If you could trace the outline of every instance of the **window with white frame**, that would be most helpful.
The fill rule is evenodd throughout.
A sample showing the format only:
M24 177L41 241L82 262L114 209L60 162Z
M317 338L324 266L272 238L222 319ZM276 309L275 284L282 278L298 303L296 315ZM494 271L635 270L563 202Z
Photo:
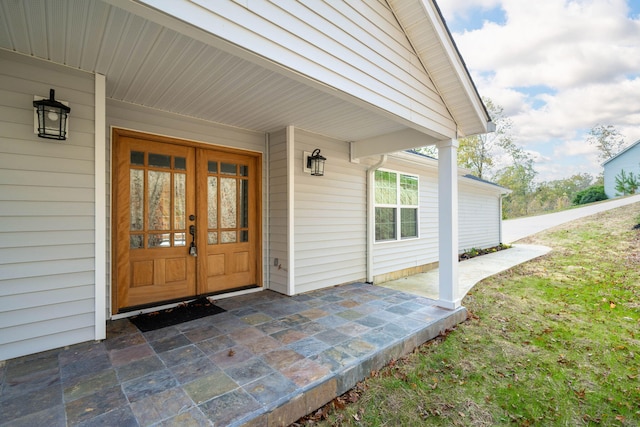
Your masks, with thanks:
M419 203L418 176L383 170L376 170L375 175L375 242L394 241L414 238L418 238L418 217Z

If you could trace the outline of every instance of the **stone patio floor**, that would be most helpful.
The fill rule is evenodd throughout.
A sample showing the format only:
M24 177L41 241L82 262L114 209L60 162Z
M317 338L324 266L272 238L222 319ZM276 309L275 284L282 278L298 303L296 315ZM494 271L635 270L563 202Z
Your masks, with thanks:
M465 308L450 311L437 307L434 300L383 287L358 283L287 297L269 290L216 301L227 312L142 334L126 319L109 322L107 339L101 342L90 342L0 362L0 426L269 426L288 425L345 392L369 374L465 319Z

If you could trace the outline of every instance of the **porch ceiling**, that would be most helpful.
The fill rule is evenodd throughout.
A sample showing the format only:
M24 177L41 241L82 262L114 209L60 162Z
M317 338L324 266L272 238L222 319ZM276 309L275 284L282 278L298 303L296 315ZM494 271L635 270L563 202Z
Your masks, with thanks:
M269 132L290 125L346 141L357 141L406 129L404 125L381 113L377 114L371 108L351 102L340 96L304 84L304 79L294 79L274 69L268 69L226 50L222 50L99 0L34 0L0 2L0 48L90 72L106 75L106 94L107 98L256 131Z

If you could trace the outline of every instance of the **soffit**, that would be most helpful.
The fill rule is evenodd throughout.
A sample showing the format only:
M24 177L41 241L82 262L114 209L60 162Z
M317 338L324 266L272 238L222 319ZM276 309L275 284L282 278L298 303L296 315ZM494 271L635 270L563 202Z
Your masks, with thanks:
M300 79L293 79L235 55L98 0L39 0L39 1L0 2L0 48L65 65L72 68L105 75L107 98L256 131L269 132L290 125L346 141L360 140L405 129L404 125L354 103L304 84Z

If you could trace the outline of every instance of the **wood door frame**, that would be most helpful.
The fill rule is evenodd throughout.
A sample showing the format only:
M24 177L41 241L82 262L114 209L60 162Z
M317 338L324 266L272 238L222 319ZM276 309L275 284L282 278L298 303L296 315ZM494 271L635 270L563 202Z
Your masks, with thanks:
M115 147L120 137L129 137L153 142L190 147L196 149L214 150L220 152L251 157L255 158L256 174L254 180L256 184L255 199L255 213L256 217L255 226L255 233L257 237L255 242L256 260L256 282L259 287L264 287L263 280L263 256L262 207L262 153L256 151L241 149L201 142L114 127L111 133L111 152L115 154ZM112 202L110 209L111 221L111 237L110 241L111 253L111 315L119 314L118 308L118 295L117 272L119 257L116 240L119 229L123 225L118 223L116 201L118 197L118 187L113 184L113 177L117 177L124 165L120 165L115 162L115 155L112 154L111 170L112 182L111 188L112 192L111 198ZM196 188L200 185L196 179ZM196 277L200 273L196 271ZM130 169L127 163L126 168Z

